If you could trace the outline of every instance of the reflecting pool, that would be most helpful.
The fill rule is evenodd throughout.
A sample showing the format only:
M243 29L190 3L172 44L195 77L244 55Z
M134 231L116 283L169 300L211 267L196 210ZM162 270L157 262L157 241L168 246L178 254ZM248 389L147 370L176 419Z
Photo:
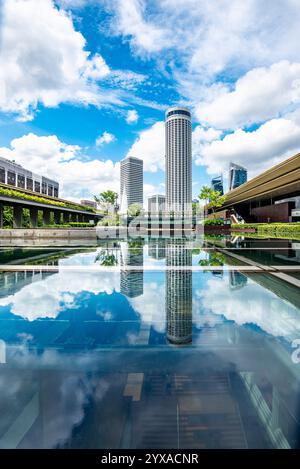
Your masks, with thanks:
M0 247L0 448L300 448L300 443L300 274L300 245L290 240L267 241L232 238L204 239L200 240L150 239L104 241L95 246L48 246Z

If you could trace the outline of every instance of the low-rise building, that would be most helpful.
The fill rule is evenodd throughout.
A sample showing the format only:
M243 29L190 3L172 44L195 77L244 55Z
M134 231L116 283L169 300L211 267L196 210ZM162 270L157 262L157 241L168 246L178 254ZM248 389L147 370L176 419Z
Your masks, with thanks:
M26 169L19 164L18 165L15 161L11 161L5 158L0 157L0 183L9 185L17 188L34 192L39 194L46 195L52 197L59 198L59 183L51 179L37 174L31 171Z

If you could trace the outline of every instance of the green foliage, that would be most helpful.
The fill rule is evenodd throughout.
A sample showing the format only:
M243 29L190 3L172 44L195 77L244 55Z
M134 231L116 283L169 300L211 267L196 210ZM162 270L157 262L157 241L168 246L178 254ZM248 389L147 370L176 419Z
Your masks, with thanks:
M37 224L38 228L41 227L43 227L43 211L39 210L38 209Z
M106 213L108 213L108 207L111 205L115 206L116 203L118 198L118 194L115 192L111 190L106 190L108 191L103 191L103 192L98 195L100 196L94 196L94 200L99 204L105 207L106 207Z
M204 200L207 201L209 200L211 196L212 190L209 186L204 185L202 188L200 193L198 197L199 197L200 200Z
M223 206L226 200L226 195L221 195L220 191L215 191L211 188L208 186L203 186L199 195L199 199L207 201L206 202L207 208L212 210L214 213L214 210Z
M198 264L199 265L203 267L208 266L223 266L225 262L225 258L224 254L217 251L213 251L209 253L209 255L208 259L201 259Z
M223 226L224 224L224 220L222 219L207 219L204 221L204 225L207 226Z
M8 189L0 186L0 195L7 197L16 198L44 204L66 208L77 210L83 210L95 213L95 209L71 202L62 202L58 200L53 199L49 199L42 196L33 195L20 191L12 189Z
M106 216L101 220L98 222L98 226L119 226L120 224L120 219L118 215L117 214L113 214L115 215Z
M117 257L113 250L112 250L108 248L107 249L103 248L99 253L96 257L95 262L99 262L101 266L107 266L109 267L116 266L118 263Z
M88 223L84 222L71 222L67 224L54 224L44 225L43 228L53 228L58 229L65 228L63 229L78 228L89 228L92 226Z
M8 229L13 228L13 207L8 206L4 206L3 209L3 228L7 228Z
M218 191L211 191L211 195L209 205L208 203L208 208L211 208L214 212L214 210L223 206L226 200L226 195L220 195L222 194Z
M129 206L127 211L128 215L128 216L133 217L139 216L143 211L143 208L141 204L138 203L134 203Z
M256 223L234 224L231 225L231 230L240 232L244 230L250 229L254 229L258 234L265 235L271 235L279 237L285 235L283 236L292 235L300 235L300 222L296 223Z
M30 218L30 210L26 208L23 208L22 213L22 227L25 228L29 228L31 227Z
M198 213L200 208L199 203L193 202L192 203L192 215L195 216L196 216L197 212Z

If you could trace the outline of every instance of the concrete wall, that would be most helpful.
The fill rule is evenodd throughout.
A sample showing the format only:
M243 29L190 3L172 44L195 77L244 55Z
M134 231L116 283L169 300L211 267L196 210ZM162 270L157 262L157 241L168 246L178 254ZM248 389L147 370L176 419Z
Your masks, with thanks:
M21 239L51 239L55 238L62 239L96 239L96 228L89 228L87 229L0 229L0 239L10 239L14 238Z
M289 217L291 209L289 201L284 203L270 205L254 208L251 209L251 216L255 218L255 222L259 223L278 222L289 222Z

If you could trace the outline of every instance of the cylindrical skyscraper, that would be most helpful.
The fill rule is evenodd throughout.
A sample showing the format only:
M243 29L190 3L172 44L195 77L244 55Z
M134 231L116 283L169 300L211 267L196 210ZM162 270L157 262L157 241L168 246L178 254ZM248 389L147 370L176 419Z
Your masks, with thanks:
M170 211L181 212L191 211L192 193L192 140L191 113L187 108L181 107L172 107L166 111L165 134L165 149L166 159L165 163L166 175L166 209Z

